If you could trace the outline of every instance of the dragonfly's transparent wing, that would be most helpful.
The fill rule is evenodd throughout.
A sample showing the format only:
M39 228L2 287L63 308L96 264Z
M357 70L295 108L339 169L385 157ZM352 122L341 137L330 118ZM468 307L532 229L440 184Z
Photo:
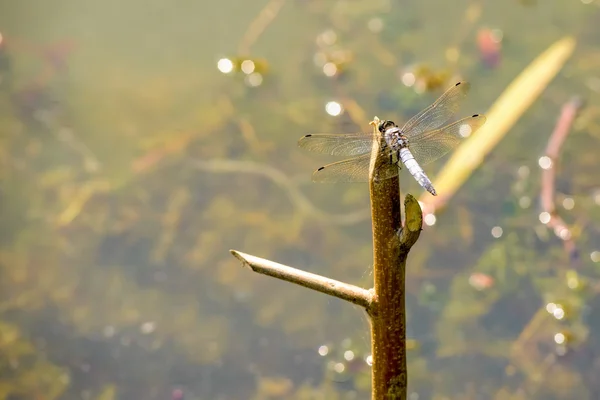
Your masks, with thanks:
M366 133L355 133L351 134L307 134L298 141L298 146L309 151L324 154L339 156L355 156L371 152L373 140L377 137L375 135Z
M439 129L428 131L412 137L409 142L409 148L415 159L420 165L424 165L438 159L456 147L464 138L469 136L476 132L486 121L486 117L482 115L474 115L462 119Z
M458 82L443 94L431 105L413 117L402 127L402 133L410 139L420 134L440 127L449 121L453 114L457 112L461 104L461 101L466 97L471 85L467 82Z
M313 174L313 181L318 182L369 182L369 172L371 157L371 152L349 159L329 164L317 169ZM375 173L376 180L384 180L398 175L398 165L390 163L383 163Z

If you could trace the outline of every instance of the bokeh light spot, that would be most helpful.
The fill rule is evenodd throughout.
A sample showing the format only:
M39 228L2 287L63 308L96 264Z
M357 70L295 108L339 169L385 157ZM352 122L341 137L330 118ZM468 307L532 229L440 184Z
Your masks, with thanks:
M318 354L321 356L325 356L329 353L329 349L328 346L324 345L323 345L318 348Z
M496 226L492 228L491 233L494 238L499 238L501 237L503 233L503 229L501 227L497 226Z
M565 240L570 240L572 236L571 231L568 229L564 227L560 227L556 229L555 233L560 239Z
M543 156L539 158L538 163L541 168L547 170L551 168L553 164L551 159L547 156Z
M248 75L254 72L255 68L255 63L251 60L244 60L241 64L241 71Z
M539 221L544 224L548 224L550 222L551 218L551 217L550 213L546 212L541 212L539 215Z
M227 74L232 72L234 68L234 64L231 60L226 58L223 58L218 61L217 66L219 70L223 73Z
M432 213L425 215L424 220L425 224L429 226L431 226L435 224L436 222L436 216Z
M563 200L562 204L566 211L567 210L571 210L574 208L575 204L575 202L573 198L568 197L564 199Z
M523 165L518 168L517 173L520 179L525 179L529 176L530 172L530 170L528 166Z
M401 80L404 85L408 87L412 87L415 83L416 82L416 78L414 74L411 72L407 72L402 75Z
M348 350L344 352L344 359L346 359L348 361L352 361L355 357L354 351Z
M259 73L254 73L247 75L245 79L246 84L251 87L256 87L261 85L263 81L263 76Z
M326 76L331 77L335 76L337 74L338 70L338 69L335 63L329 62L323 66L323 72Z
M531 198L527 196L524 196L519 199L519 206L524 209L529 208L531 204Z
M470 125L468 124L462 124L459 128L459 133L462 137L466 138L469 137L472 133L472 129Z
M565 317L565 313L564 309L560 306L556 305L558 306L553 310L552 314L557 320L561 320Z
M329 115L334 116L338 116L343 112L343 108L341 104L335 101L330 101L326 103L325 108L326 111Z
M154 322L149 321L144 323L140 326L140 331L144 334L149 334L155 331L156 327L156 323Z

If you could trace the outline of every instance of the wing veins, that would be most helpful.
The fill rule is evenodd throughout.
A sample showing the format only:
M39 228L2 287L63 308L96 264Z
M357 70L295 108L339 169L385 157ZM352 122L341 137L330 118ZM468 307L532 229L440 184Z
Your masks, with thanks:
M466 137L474 134L486 121L486 117L482 115L473 115L462 119L438 129L427 131L413 137L409 140L409 148L416 160L421 165L425 165L440 158L456 147Z
M355 156L367 153L371 151L373 140L378 138L378 135L365 133L353 133L349 134L312 134L302 137L298 142L298 146L308 151L337 156Z
M424 132L438 128L449 121L452 115L457 112L460 106L461 102L466 96L470 88L469 82L459 82L447 90L432 104L414 116L403 126L402 131L408 138L419 135Z

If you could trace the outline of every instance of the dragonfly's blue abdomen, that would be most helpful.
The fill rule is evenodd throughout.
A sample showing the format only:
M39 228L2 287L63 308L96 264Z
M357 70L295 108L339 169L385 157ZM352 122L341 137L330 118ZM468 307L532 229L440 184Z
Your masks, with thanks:
M419 184L433 195L436 196L437 194L430 180L421 167L414 158L408 147L404 147L399 150L401 160L411 174L417 181Z

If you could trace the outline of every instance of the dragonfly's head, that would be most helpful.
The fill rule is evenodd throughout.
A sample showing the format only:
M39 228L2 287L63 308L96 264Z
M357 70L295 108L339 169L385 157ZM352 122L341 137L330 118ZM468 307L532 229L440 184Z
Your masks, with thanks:
M379 122L378 129L381 133L385 133L388 129L393 127L397 127L397 125L392 121L387 120L383 120Z

